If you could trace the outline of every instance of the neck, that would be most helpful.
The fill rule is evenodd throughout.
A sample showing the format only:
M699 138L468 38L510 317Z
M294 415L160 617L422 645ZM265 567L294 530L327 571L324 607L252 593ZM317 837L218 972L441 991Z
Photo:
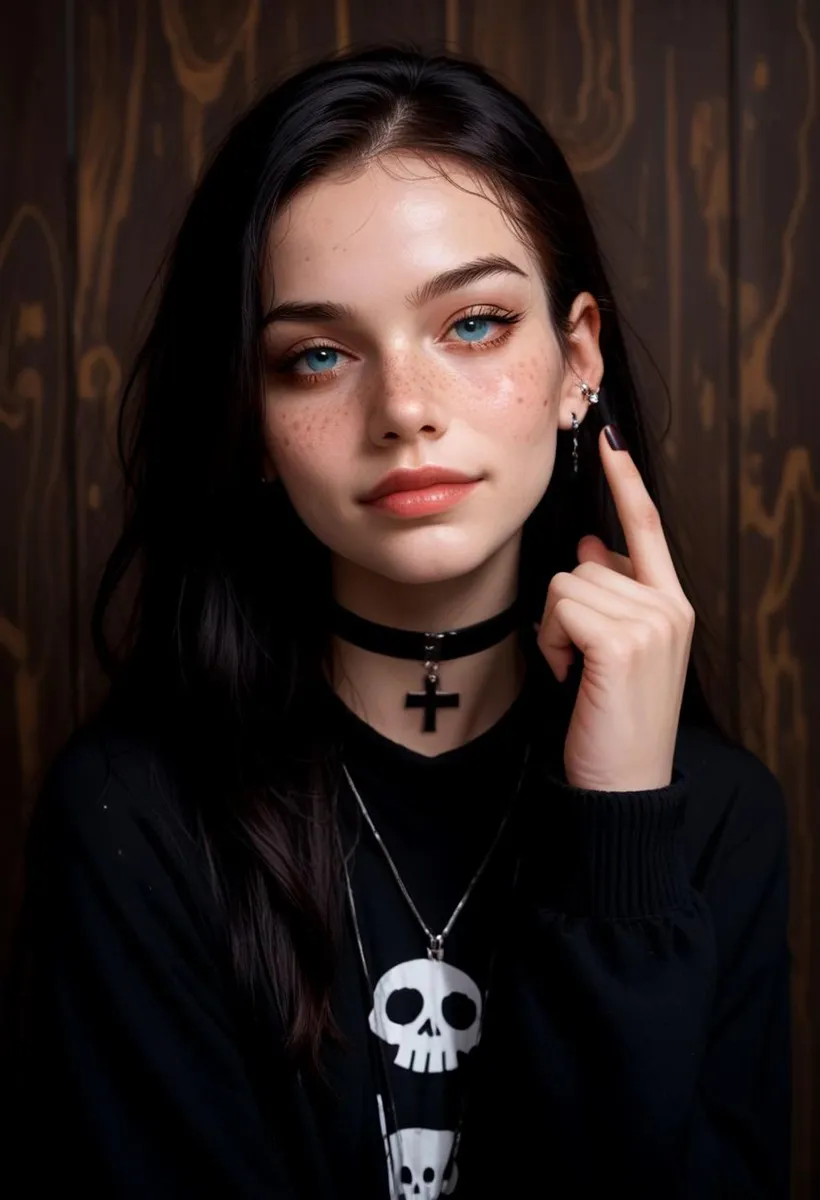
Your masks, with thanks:
M371 652L334 636L332 640L331 684L344 703L384 736L415 751L433 756L467 743L493 725L512 704L524 683L525 661L517 633L512 633L500 642L476 654L441 663L442 691L460 693L459 706L438 711L435 732L422 732L419 711L403 707L405 694L422 690L424 672L421 663ZM493 561L467 576L430 584L399 583L340 563L334 565L334 597L340 604L368 620L399 629L438 631L463 628L495 616L514 602L517 585L517 545L503 553L506 562Z

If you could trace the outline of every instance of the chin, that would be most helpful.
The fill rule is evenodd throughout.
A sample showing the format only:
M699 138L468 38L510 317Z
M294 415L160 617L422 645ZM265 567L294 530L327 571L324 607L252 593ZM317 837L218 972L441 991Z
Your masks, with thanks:
M509 539L509 535L496 538L488 537L487 530L457 530L441 526L436 529L406 530L407 537L363 546L350 546L340 551L343 557L357 566L393 582L410 585L436 584L463 577L480 569Z

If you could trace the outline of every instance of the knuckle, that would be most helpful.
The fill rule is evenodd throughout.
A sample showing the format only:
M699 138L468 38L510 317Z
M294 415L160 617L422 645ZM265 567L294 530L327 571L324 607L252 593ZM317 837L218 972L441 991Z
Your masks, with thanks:
M680 605L681 616L685 624L689 629L695 626L697 618L695 610L692 604L684 597Z
M676 632L680 631L688 632L695 626L696 616L694 608L683 593L682 593L680 597L674 596L669 597L665 611L668 615L668 619Z
M657 643L665 650L671 649L680 639L680 632L679 619L675 613L659 609L653 621L653 629Z
M659 640L663 638L664 632L668 627L668 622L654 619L636 621L632 627L633 653L643 655L655 648Z
M549 583L547 590L547 605L555 604L566 589L566 581L569 577L569 573L562 571L554 574Z
M623 666L628 666L656 651L663 636L660 632L660 623L651 620L639 619L628 622L628 627L609 643L609 653L616 663Z
M553 609L554 614L559 616L566 611L572 602L571 598L567 596L562 596L557 601Z
M633 659L635 650L634 645L629 637L619 636L610 640L608 648L608 653L609 657L616 665L623 666L627 666Z
M593 562L585 562L580 564L573 570L572 575L582 579L595 580L599 578L602 570L600 564Z

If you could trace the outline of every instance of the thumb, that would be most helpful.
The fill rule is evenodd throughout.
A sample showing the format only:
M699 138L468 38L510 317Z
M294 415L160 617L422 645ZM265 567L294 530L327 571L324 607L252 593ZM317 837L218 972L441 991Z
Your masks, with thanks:
M592 562L616 571L623 575L635 579L634 568L630 558L609 549L598 535L587 535L578 542L577 553L579 563Z

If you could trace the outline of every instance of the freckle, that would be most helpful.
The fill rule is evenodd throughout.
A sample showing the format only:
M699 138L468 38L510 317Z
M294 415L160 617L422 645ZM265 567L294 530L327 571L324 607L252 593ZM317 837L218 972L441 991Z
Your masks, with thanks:
M517 399L517 404L521 405L524 401L524 396L519 396Z

